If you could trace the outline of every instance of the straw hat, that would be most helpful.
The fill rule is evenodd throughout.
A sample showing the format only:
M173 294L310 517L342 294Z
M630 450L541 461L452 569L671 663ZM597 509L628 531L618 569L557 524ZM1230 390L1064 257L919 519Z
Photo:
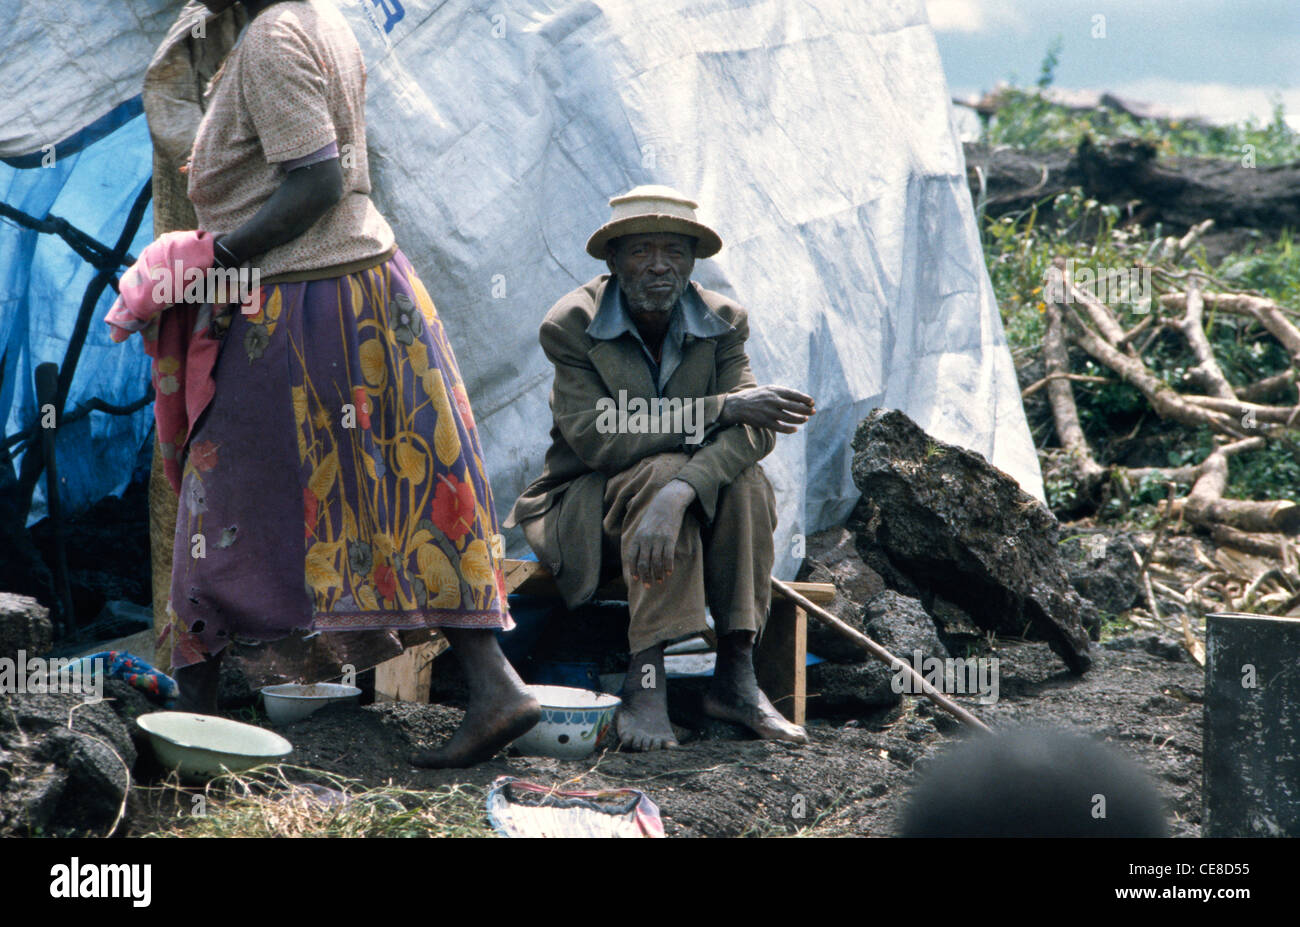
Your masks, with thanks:
M695 258L709 258L721 249L722 243L718 233L697 220L696 211L698 204L678 191L663 185L642 185L609 200L612 210L611 219L593 234L587 243L586 250L593 257L603 261L606 256L606 245L611 239L631 234L664 232L688 235L696 239Z

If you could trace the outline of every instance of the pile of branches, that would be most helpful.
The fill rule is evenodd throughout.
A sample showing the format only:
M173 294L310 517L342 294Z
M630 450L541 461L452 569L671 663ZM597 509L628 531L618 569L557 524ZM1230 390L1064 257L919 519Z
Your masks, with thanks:
M1219 547L1207 553L1196 538L1184 538L1190 544L1178 547L1160 546L1159 532L1148 557L1139 561L1145 607L1131 610L1123 617L1137 627L1181 638L1186 648L1198 662L1204 663L1204 616L1211 613L1228 611L1300 617L1300 577L1294 557L1279 563L1226 546Z
M1300 533L1300 507L1293 500L1245 500L1225 497L1232 457L1275 442L1300 455L1296 440L1300 409L1295 387L1300 377L1300 314L1257 294L1233 291L1200 269L1176 270L1137 262L1160 285L1152 287L1149 311L1127 331L1111 307L1073 279L1067 262L1058 256L1048 271L1044 288L1045 324L1042 348L1046 376L1023 391L1023 397L1045 388L1061 450L1048 456L1075 481L1080 497L1093 499L1154 481L1168 485L1167 497L1161 505L1157 541L1168 523L1185 522L1210 535L1215 543L1281 562L1246 581L1244 588L1222 590L1224 604L1286 614L1300 605L1300 575L1293 538ZM1081 426L1072 383L1106 380L1070 372L1071 345L1139 391L1156 416L1195 428L1206 427L1214 434L1214 448L1199 464L1175 467L1128 467L1098 462ZM1206 309L1251 318L1292 358L1290 368L1245 386L1233 386L1225 376L1205 331ZM1155 373L1143 355L1161 333L1172 333L1184 340L1196 363L1187 376L1188 391L1176 390ZM1197 579L1193 587L1163 592L1180 603L1198 606L1205 589L1228 578L1221 566L1206 562L1213 570ZM1175 266L1212 223L1197 224L1183 239L1167 239L1160 263ZM1158 613L1150 585L1150 557L1142 566L1152 611ZM1192 488L1178 496L1179 484Z

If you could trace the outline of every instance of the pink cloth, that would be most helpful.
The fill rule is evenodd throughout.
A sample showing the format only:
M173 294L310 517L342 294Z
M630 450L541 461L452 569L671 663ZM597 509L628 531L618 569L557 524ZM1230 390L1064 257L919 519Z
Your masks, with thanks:
M183 298L186 283L214 266L213 236L201 229L166 233L149 245L119 282L119 296L106 316L112 340L121 343L136 331L143 335L145 352L153 359L151 379L155 390L155 418L166 478L176 493L180 491L184 450L195 423L214 395L215 384L212 376L222 341L209 330L215 307L208 303L177 301ZM255 311L261 293L254 293L251 311Z

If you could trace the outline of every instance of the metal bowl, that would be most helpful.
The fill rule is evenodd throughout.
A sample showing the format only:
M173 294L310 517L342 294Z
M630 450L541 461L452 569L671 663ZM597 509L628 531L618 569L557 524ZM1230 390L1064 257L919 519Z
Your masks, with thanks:
M357 703L362 690L354 686L332 683L286 684L263 687L261 692L267 714L272 723L278 726L287 725L307 717L327 704L336 703Z
M136 723L149 734L155 753L164 767L178 770L182 778L188 781L203 781L228 772L241 772L256 766L281 759L293 751L291 743L280 735L260 727L213 716L183 712L166 711L140 715Z
M622 701L616 696L594 692L588 689L543 685L528 685L527 689L541 703L542 715L537 725L514 742L514 747L524 755L543 756L565 759L582 759L592 754L607 738L615 713Z

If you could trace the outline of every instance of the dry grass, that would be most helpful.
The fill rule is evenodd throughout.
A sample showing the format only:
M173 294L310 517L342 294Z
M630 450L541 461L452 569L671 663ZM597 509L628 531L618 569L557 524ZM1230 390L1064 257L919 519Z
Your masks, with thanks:
M153 789L158 821L171 821L143 835L153 837L474 837L494 835L485 813L483 790L461 784L431 791L411 790L390 785L375 788L319 770L279 764L215 779L202 790L185 789L172 782ZM170 815L163 806L172 806Z

